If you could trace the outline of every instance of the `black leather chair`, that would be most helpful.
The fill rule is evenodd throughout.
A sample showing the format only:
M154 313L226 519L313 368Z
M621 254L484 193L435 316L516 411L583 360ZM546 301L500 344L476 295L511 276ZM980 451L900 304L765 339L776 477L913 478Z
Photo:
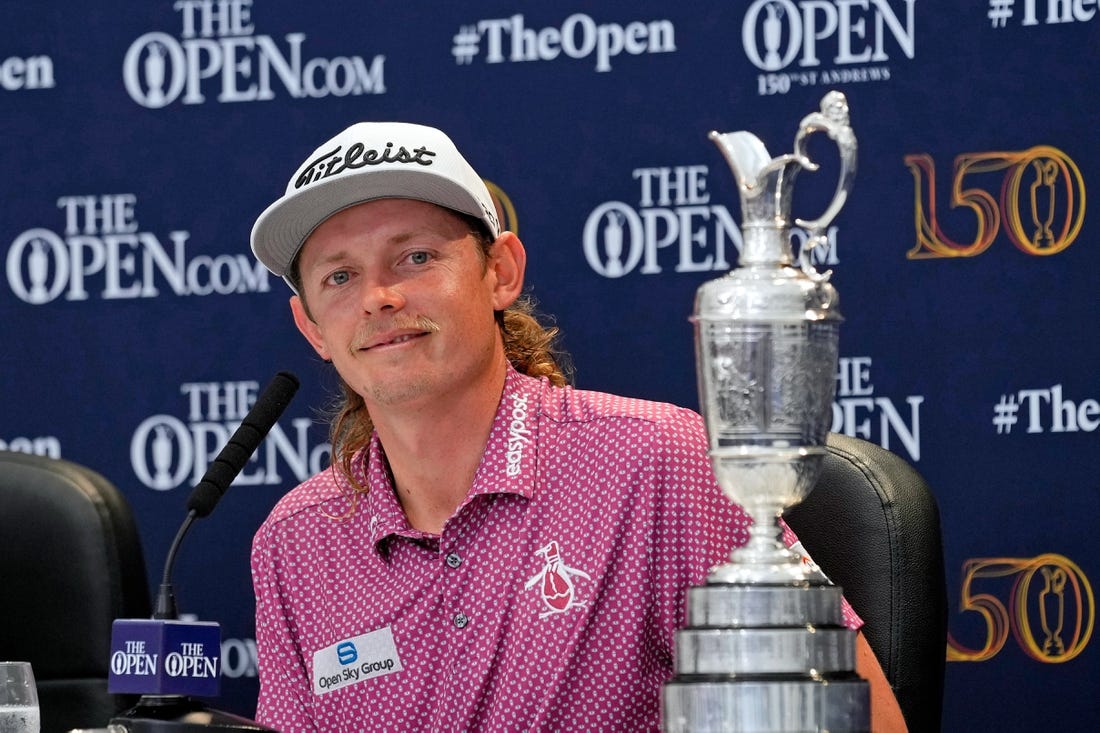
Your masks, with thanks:
M131 510L120 492L101 475L75 463L0 450L0 595L0 659L31 661L39 693L43 733L59 733L73 728L104 726L111 716L133 703L135 698L108 695L107 688L111 625L114 618L149 618L151 613L143 553Z
M897 697L910 732L940 731L946 654L947 605L941 530L937 504L925 481L908 462L894 454L864 440L831 433L828 439L829 452L817 485L804 502L788 511L786 519L814 560L842 590L846 598L865 623L863 631Z

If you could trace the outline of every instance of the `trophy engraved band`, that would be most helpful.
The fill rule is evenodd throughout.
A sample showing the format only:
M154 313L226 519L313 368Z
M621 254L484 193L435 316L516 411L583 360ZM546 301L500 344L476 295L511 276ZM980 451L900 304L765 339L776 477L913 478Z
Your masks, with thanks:
M733 731L738 732L869 731L869 686L855 674L855 632L843 626L840 589L782 542L781 512L803 500L816 482L826 450L837 367L840 315L829 272L817 273L810 259L812 249L825 241L824 231L845 202L855 172L856 142L848 121L847 100L838 92L828 92L817 111L801 120L792 152L772 159L761 141L749 132L710 133L734 172L741 200L743 243L737 269L698 288L693 316L699 392L713 468L722 490L754 519L748 543L734 551L729 562L712 569L704 585L687 590L687 625L676 634L675 677L663 686L662 727L669 732ZM824 131L839 149L840 173L836 192L823 214L815 220L790 219L791 193L798 170L819 168L804 152L808 135ZM796 263L790 244L791 222L808 230Z

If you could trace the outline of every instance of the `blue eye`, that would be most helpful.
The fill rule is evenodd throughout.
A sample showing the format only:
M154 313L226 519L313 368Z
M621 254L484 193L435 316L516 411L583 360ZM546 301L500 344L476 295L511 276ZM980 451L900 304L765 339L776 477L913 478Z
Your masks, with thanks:
M422 251L418 251L410 254L408 257L411 263L416 265L425 264L429 261L430 255L426 252Z
M330 282L335 285L341 285L345 283L351 278L347 271L338 271L331 274L329 278Z

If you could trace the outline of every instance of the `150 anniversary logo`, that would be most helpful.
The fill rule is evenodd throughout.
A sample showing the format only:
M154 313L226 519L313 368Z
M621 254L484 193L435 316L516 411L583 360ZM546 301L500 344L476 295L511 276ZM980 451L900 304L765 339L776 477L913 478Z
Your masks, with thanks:
M961 586L960 612L968 617L956 624L956 630L948 635L947 660L952 661L980 662L991 659L1003 650L1011 633L1023 652L1033 660L1046 663L1061 663L1069 661L1080 655L1090 640L1095 621L1095 600L1091 585L1081 568L1069 558L1052 552L1030 558L974 558L964 562Z
M906 255L910 259L974 257L986 251L1002 231L1020 251L1033 256L1048 256L1062 252L1076 240L1083 226L1086 203L1086 189L1081 171L1070 157L1055 147L1040 145L1021 151L1008 151L965 153L956 157L949 183L948 207L962 209L968 216L954 215L939 208L935 164L932 157L923 153L907 155L904 159L915 180L915 212L916 244ZM958 233L949 234L948 217Z

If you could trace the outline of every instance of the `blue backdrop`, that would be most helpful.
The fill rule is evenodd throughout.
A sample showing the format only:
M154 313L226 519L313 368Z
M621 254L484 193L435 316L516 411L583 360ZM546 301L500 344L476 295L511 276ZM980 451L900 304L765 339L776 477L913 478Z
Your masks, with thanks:
M154 584L192 485L275 371L289 368L305 387L215 513L194 527L175 569L180 609L223 625L223 707L251 715L257 690L248 553L252 534L279 496L328 461L324 412L335 380L291 325L285 286L255 263L247 247L251 224L314 146L354 121L398 119L441 126L492 184L530 255L529 288L562 329L582 386L697 406L689 315L695 290L737 261L739 211L732 176L706 132L751 129L774 154L789 152L798 122L832 88L847 94L861 151L855 190L834 226L821 264L832 268L845 316L833 430L870 439L913 461L937 492L944 521L951 611L944 727L949 731L1075 728L1099 712L1092 684L1100 669L1093 637L1097 484L1092 464L1100 418L1097 278L1090 257L1099 229L1086 214L1086 196L1100 166L1096 5L1078 0L992 0L958 6L905 0L756 0L749 2L470 3L224 0L74 3L0 1L0 317L8 344L0 353L0 448L57 455L94 467L122 488L136 512ZM827 143L811 147L824 172L800 175L795 213L815 217L835 187L835 154ZM621 256L607 249L608 227L625 232Z

